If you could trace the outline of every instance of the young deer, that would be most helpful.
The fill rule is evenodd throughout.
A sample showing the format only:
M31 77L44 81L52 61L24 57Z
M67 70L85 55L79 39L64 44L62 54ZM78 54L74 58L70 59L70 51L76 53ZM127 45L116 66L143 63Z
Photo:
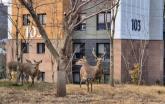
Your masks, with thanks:
M20 62L12 61L7 64L8 68L8 72L9 70L8 75L9 80L13 79L12 78L12 74L11 76L12 72L17 72L17 74L20 74L21 70L21 63ZM20 79L20 76L16 76L19 77ZM18 67L18 71L17 69ZM18 82L18 79L17 80Z

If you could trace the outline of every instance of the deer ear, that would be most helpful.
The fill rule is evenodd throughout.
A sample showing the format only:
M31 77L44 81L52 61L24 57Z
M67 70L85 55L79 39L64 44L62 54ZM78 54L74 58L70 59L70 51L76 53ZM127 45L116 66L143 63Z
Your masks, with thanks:
M36 63L38 62L36 60L32 60Z
M40 60L39 63L42 63L42 60Z

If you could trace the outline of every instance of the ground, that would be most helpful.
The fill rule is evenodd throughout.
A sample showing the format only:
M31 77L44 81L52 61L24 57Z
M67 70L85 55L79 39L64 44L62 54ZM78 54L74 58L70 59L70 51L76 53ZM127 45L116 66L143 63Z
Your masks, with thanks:
M117 85L113 88L109 86L111 85L99 84L94 84L94 90L91 94L86 91L86 87L84 84L80 89L79 85L75 85L71 84L67 85L67 96L62 98L58 97L56 97L55 85L54 84L39 82L41 83L35 83L35 87L31 87L27 84L23 86L15 86L12 82L4 81L0 81L0 104L80 104L109 104L165 104L165 87L161 86L145 86L125 85Z

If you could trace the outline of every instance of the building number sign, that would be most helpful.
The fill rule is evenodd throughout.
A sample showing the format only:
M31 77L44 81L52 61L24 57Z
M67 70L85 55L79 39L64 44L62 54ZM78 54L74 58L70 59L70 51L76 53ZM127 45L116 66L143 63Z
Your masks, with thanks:
M141 31L141 20L135 19L130 20L132 21L132 31Z
M26 27L25 30L26 34L26 38L36 38L34 37L40 38L42 36L37 32L37 28L33 26L29 27Z

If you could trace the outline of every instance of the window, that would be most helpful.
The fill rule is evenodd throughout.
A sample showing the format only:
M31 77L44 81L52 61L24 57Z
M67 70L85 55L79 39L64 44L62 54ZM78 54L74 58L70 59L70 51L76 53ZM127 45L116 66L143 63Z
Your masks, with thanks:
M104 57L105 59L109 59L110 57L109 52L110 54L110 47L109 43L97 43L97 56L100 56L104 54L105 53Z
M45 81L45 72L40 72L38 75L37 80L40 81Z
M23 25L26 26L30 24L30 14L23 14Z
M86 29L86 21L84 21L78 25L75 29L76 30L81 31L85 31ZM80 13L82 14L79 14L78 22L85 18L86 16L86 14L84 13Z
M37 43L37 52L38 54L45 53L45 43Z
M75 53L74 57L75 59L78 58L79 59L83 57L84 55L85 57L85 44L83 43L74 43L73 46L73 50L74 48L73 53Z
M76 83L80 83L80 74L78 73L73 73L73 82Z
M45 25L46 23L46 13L40 13L42 14L38 14L38 18L40 23L42 24L40 25Z
M109 30L110 28L110 21L111 17L110 13L101 13L97 15L97 30L105 30L106 28L106 22Z
M110 75L108 74L104 74L104 83L108 83L110 78Z
M21 51L24 53L29 53L29 43L22 43L21 46Z

